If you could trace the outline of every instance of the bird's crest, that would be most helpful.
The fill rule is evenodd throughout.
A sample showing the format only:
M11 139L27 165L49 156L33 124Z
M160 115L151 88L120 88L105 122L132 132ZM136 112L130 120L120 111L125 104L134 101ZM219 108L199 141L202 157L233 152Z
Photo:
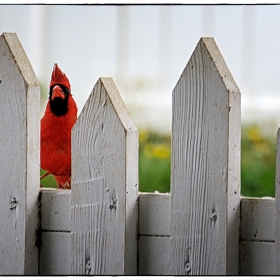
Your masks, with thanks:
M50 87L51 87L56 84L60 84L64 86L69 89L70 89L70 83L66 75L61 70L58 66L56 62L54 65L54 66L51 78Z

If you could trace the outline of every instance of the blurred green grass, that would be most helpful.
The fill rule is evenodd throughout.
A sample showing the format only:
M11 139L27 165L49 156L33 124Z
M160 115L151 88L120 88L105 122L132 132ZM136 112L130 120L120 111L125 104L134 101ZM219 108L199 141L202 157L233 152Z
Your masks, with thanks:
M260 127L256 125L242 126L241 141L241 193L243 196L258 197L268 196L275 197L275 172L276 150L276 138L264 136ZM165 193L170 191L170 146L171 140L170 136L160 135L151 132L143 131L139 131L139 189L143 192L152 192L157 191Z
M171 140L170 136L166 135L160 135L152 132L144 131L139 131L139 191L144 192L152 192L157 191L163 193L170 192L170 180L171 158L171 154L170 145Z
M276 151L276 132L274 137L270 137L264 136L260 127L256 125L242 126L241 149L241 193L243 196L256 197L270 196L275 198L275 173ZM139 132L139 190L142 192L152 192L157 191L163 193L170 192L171 147L171 136L157 134L153 132L143 130ZM51 174L41 181L41 185L45 187L56 187L56 182ZM45 173L41 168L41 175Z
M270 136L265 136L260 127L256 125L242 126L241 153L241 192L243 196L259 197L268 196L275 197L275 183L276 161L276 131L275 133L275 137Z

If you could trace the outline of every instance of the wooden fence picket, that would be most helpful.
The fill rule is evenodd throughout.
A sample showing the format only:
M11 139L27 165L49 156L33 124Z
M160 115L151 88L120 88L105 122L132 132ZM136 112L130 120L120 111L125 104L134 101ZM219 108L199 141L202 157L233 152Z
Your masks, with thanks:
M0 140L1 144L0 155L1 164L0 175L1 186L0 205L0 220L2 225L0 229L0 275L38 275L38 248L36 242L38 223L38 199L40 187L39 178L40 173L39 166L39 136L40 106L40 87L38 81L27 57L15 33L3 33L0 38L0 95L1 99L0 106Z
M276 158L276 162L275 191L275 241L275 257L274 255L275 261L275 275L280 275L280 129L279 127L277 134L277 145Z
M108 78L100 78L96 84L77 121L72 131L72 188L71 192L72 254L72 274L105 275L137 274L137 232L138 162L138 133L112 79Z
M240 184L240 93L213 39L209 38L201 38L178 82L173 91L173 113L172 136L171 226L170 275L213 275L238 274L239 252L239 220Z

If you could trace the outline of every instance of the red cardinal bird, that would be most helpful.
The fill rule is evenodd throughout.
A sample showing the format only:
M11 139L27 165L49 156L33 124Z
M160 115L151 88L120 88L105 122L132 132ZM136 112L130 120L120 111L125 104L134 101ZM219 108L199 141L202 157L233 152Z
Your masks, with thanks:
M71 90L69 81L65 74L60 69L56 63L54 66L51 78L49 95L49 99L47 103L45 113L41 120L41 166L47 173L41 177L41 179L49 174L53 174L58 184L58 188L70 188L71 166L71 130L77 118L77 106L71 94Z

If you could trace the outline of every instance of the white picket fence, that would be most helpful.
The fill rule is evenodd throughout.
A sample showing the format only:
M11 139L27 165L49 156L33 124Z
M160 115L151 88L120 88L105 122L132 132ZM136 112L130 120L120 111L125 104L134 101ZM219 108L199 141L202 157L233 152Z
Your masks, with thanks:
M15 33L3 33L0 38L0 134L1 144L0 157L1 163L0 176L1 186L0 209L0 275L208 275L280 275L280 269L280 157L280 140L277 151L276 198L248 198L240 196L240 93L213 39L201 38L173 91L172 155L171 194L138 193L138 132L111 78L99 78L72 131L72 190L41 189L39 180L40 94L39 82Z

